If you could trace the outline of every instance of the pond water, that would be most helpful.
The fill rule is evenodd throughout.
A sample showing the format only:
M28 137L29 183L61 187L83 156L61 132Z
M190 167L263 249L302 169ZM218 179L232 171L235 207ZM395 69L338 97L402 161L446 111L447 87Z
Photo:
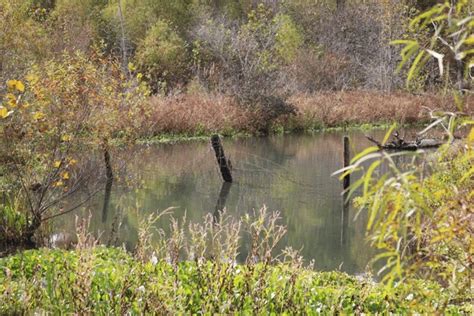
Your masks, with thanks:
M201 222L204 214L213 213L224 204L229 214L239 217L267 205L268 210L281 211L282 221L289 230L279 245L279 249L289 246L300 250L306 260L314 259L316 270L331 270L340 269L352 274L363 273L374 252L365 241L365 231L366 217L363 213L354 221L355 210L350 206L343 211L342 184L332 173L342 167L342 132L333 132L310 135L288 135L257 138L223 139L226 154L232 161L235 182L228 188L228 195L225 201L219 198L222 187L222 181L210 143L204 141L134 147L112 152L113 161L125 161L122 172L124 176L113 184L110 197L104 209L104 193L97 194L83 209L56 219L54 223L54 233L69 233L74 230L74 215L84 216L91 212L91 229L95 232L102 232L102 239L108 238L118 220L122 223L118 231L118 243L132 249L137 240L139 217L143 218L152 212L174 206L174 218L182 218L185 214L188 222ZM352 155L370 145L361 132L350 132ZM385 131L374 131L369 133L374 137L382 139ZM162 220L158 225L168 228L170 220ZM248 246L243 239L241 252L243 256Z

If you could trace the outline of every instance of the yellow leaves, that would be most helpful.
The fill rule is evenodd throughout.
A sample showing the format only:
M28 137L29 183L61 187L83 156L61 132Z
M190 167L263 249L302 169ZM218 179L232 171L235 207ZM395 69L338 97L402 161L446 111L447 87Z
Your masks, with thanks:
M73 138L69 135L62 135L61 138L62 141L64 142L68 142Z
M54 165L55 168L59 168L61 165L61 161L55 161L53 165Z
M69 160L69 165L72 166L76 165L77 164L77 160L76 160L72 158Z
M6 107L0 106L0 118L3 119L7 118L12 113L14 112L12 111L8 111Z
M70 178L70 176L68 172L66 172L68 171L64 172L61 174L61 178L64 180L69 180Z
M59 181L56 181L53 185L53 186L58 187L64 186L64 181L63 183L60 179Z
M471 128L470 132L467 138L469 144L470 142L471 144L474 143L474 128Z
M7 86L10 91L18 91L23 93L25 91L25 87L23 83L21 81L15 80L8 80L7 82Z
M6 118L8 114L8 112L6 108L2 106L0 106L0 117L2 118Z
M466 45L474 45L474 35L470 35L467 39L465 39L463 43Z
M132 63L130 62L128 65L128 69L131 73L132 72L136 71L136 66Z
M44 118L45 116L45 114L43 112L39 111L35 112L33 115L33 119L38 120L40 120Z
M17 105L17 100L16 96L11 93L8 93L6 96L6 100L9 107L11 108L15 108Z
M26 79L29 83L34 84L38 82L39 78L37 75L33 74L30 74L26 76Z

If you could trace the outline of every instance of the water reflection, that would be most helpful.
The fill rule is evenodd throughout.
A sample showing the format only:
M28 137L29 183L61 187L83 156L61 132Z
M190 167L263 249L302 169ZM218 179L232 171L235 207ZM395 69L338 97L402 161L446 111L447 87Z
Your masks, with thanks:
M99 232L112 243L124 244L132 250L137 240L137 229L139 220L158 210L175 207L174 218L180 218L186 215L187 221L200 222L205 214L210 212L218 216L218 211L226 207L228 212L235 216L242 216L265 205L271 210L280 211L288 232L280 244L279 249L289 246L301 250L305 258L314 259L316 268L322 270L341 269L350 273L362 273L374 252L365 241L365 215L360 215L357 221L353 221L355 213L351 205L343 201L341 182L330 174L342 167L343 159L342 133L326 133L314 135L277 136L266 138L252 138L223 141L226 153L233 163L234 184L223 184L210 143L200 142L151 146L140 146L113 152L112 161L127 161L123 175L119 175L113 186L111 181L107 182L104 193L96 198L84 209L77 211L76 215L83 216L92 210L92 228L94 232ZM362 133L350 133L353 154L370 145ZM56 219L55 231L73 231L74 214ZM241 255L245 256L247 246L245 238L242 242ZM166 230L169 226L169 221L163 220L158 224ZM384 132L371 132L374 137L382 138ZM101 213L94 211L103 209Z

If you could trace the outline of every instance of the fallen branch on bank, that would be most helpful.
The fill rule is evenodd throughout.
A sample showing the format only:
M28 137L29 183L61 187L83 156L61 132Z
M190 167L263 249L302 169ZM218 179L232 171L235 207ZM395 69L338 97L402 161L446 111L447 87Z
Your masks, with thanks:
M405 141L404 139L400 138L398 132L394 132L394 139L390 142L383 144L371 137L367 135L365 135L368 140L377 145L380 149L389 150L410 150L415 151L413 150L432 148L436 148L440 146L446 142L442 140L430 138L416 139L412 141Z

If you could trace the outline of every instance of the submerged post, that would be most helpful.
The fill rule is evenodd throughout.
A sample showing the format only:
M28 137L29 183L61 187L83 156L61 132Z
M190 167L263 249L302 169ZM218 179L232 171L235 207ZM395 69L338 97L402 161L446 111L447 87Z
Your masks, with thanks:
M350 164L350 152L349 137L344 135L343 140L343 167L345 168L349 166ZM350 175L348 174L344 176L343 181L343 185L344 191L348 189L350 185Z
M224 150L219 136L214 134L211 138L211 143L214 150L217 161L223 180L226 182L232 183L233 181L231 170L230 162L229 161L225 156Z

